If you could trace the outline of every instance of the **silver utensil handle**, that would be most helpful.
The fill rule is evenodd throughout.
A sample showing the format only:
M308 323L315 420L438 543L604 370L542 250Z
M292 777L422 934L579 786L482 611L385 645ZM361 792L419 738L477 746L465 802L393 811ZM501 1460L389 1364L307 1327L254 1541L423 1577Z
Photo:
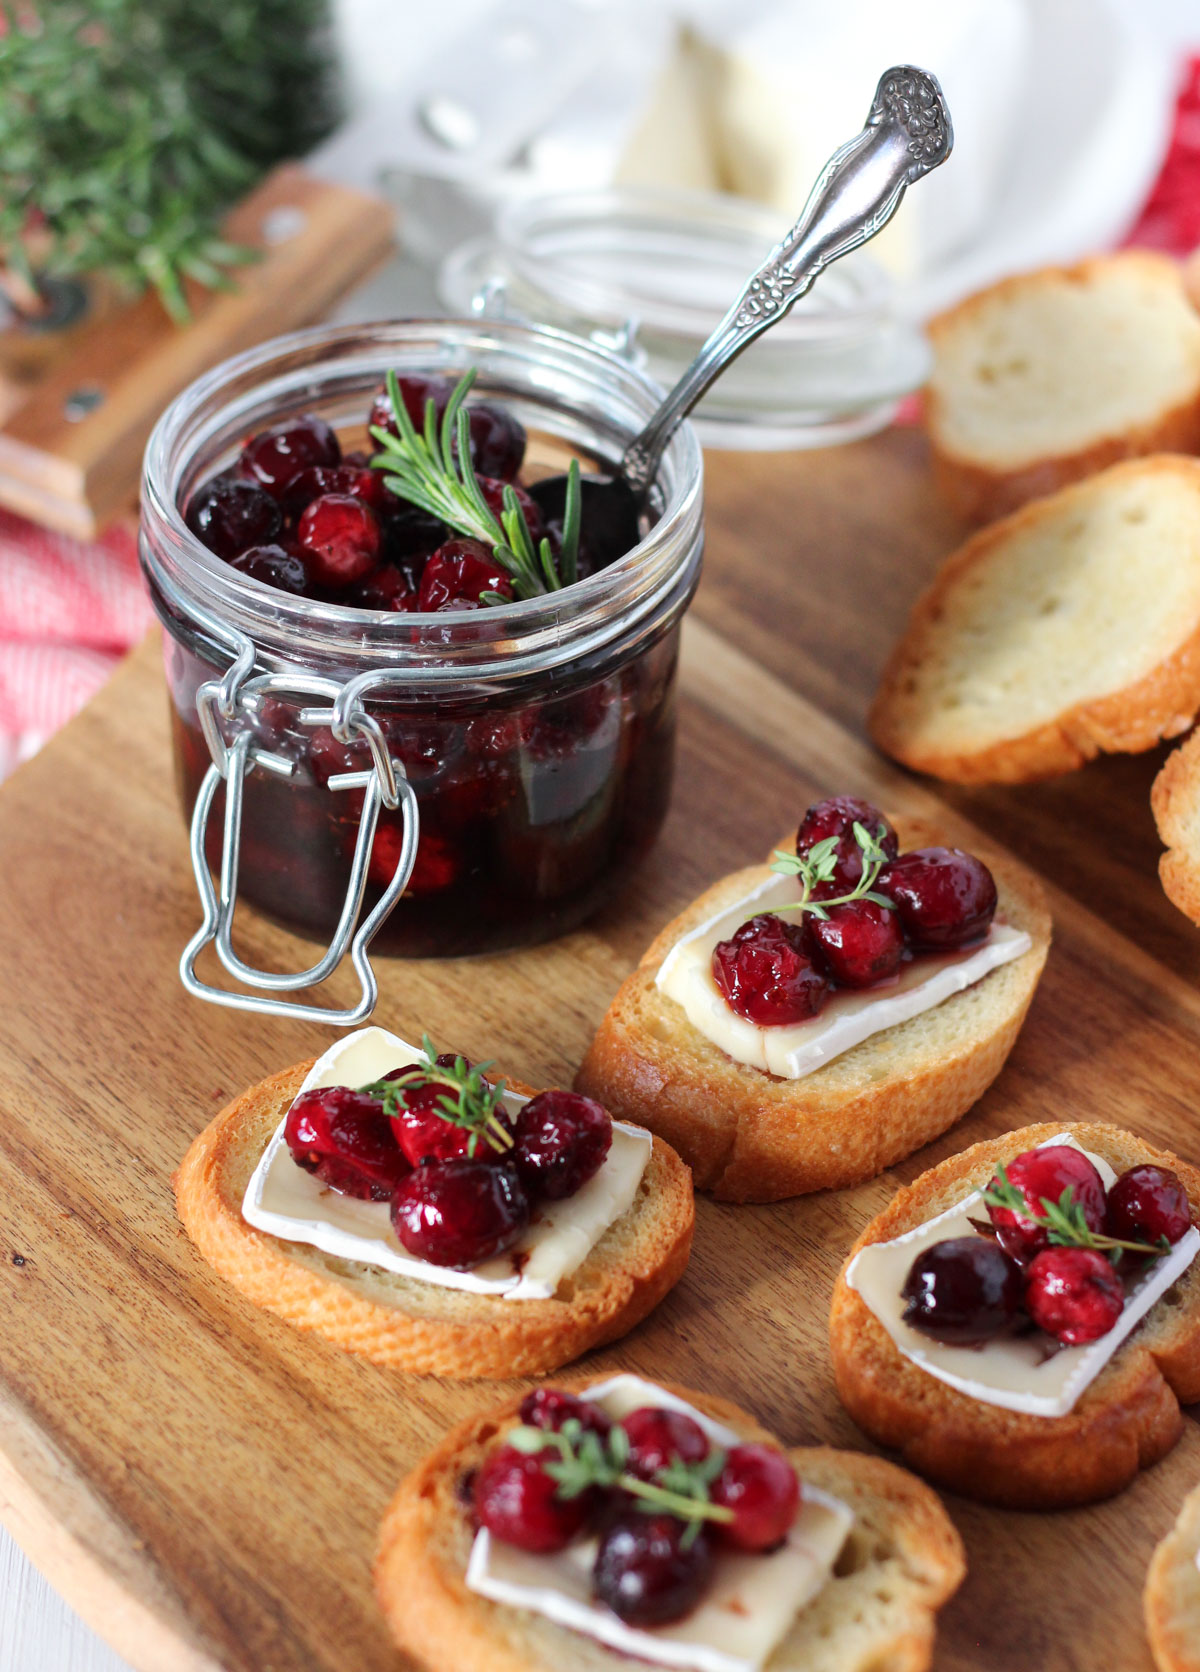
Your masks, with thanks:
M675 430L726 366L807 292L825 267L876 235L895 212L908 186L941 164L952 150L953 132L949 112L936 77L912 66L895 66L881 76L864 130L836 150L822 169L796 225L770 253L643 432L628 446L621 471L635 491L643 495L653 481L661 455Z

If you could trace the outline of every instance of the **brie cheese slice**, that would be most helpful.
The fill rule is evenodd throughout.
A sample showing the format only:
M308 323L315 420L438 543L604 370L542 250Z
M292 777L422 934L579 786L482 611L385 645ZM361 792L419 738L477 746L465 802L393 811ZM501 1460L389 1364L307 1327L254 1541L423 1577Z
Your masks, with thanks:
M670 1626L636 1629L591 1599L591 1573L598 1542L595 1538L580 1539L556 1556L533 1555L491 1537L485 1528L475 1536L466 1577L467 1588L507 1606L531 1610L628 1656L658 1664L707 1672L759 1672L787 1633L797 1614L815 1597L830 1576L854 1519L852 1510L838 1499L804 1482L799 1515L782 1547L768 1554L719 1553L710 1592L686 1618ZM714 1444L727 1448L739 1442L736 1434L684 1402L636 1376L622 1375L588 1389L582 1396L598 1404L616 1421L644 1404L662 1405L689 1414L702 1426Z
M735 1013L716 984L711 971L712 950L752 916L775 910L800 898L798 879L772 873L741 900L698 925L673 946L656 975L657 988L681 1005L693 1027L735 1060L785 1079L803 1078L871 1036L931 1009L1032 949L1029 934L994 922L987 938L976 947L942 956L923 956L902 967L895 981L862 991L836 990L816 1017L795 1025L761 1027Z
M857 1253L846 1273L847 1285L860 1294L901 1353L933 1377L983 1403L1035 1416L1056 1417L1066 1415L1159 1298L1178 1280L1200 1251L1200 1232L1194 1227L1133 1286L1118 1324L1105 1336L1084 1346L1048 1348L1046 1336L1002 1337L978 1347L954 1346L937 1342L904 1322L902 1287L916 1255L939 1241L975 1233L970 1219L986 1217L981 1188L924 1224L891 1241L868 1245ZM1100 1172L1107 1190L1117 1176L1102 1157L1084 1151ZM1068 1133L1045 1142L1082 1148Z
M612 1145L603 1166L576 1194L564 1200L540 1203L531 1224L515 1248L466 1272L441 1267L408 1254L391 1226L389 1203L360 1200L335 1192L293 1161L285 1140L285 1115L251 1177L242 1204L242 1215L251 1226L282 1239L307 1244L335 1257L377 1267L435 1285L514 1300L552 1299L561 1281L575 1272L607 1229L631 1208L652 1149L652 1135L640 1128L614 1121ZM338 1085L361 1086L422 1058L421 1051L379 1027L371 1027L341 1039L319 1059L304 1081L301 1091ZM527 1099L506 1092L503 1100L514 1114Z

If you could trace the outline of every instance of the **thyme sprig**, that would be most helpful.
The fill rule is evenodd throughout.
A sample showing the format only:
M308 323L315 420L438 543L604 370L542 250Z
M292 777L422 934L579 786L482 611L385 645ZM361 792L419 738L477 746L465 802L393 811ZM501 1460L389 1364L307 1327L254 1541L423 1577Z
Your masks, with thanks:
M426 401L423 432L418 433L408 413L394 371L387 372L387 391L399 434L375 425L369 432L381 449L370 462L383 472L387 489L450 526L458 533L490 546L497 563L511 576L516 596L524 600L557 591L577 578L581 506L579 461L573 459L568 470L561 556L557 565L548 537L535 542L519 500L511 484L505 484L498 518L484 499L471 458L467 398L476 376L471 368L458 381L439 420L433 398ZM492 604L508 601L496 592L484 592L480 600Z
M451 1124L470 1131L468 1155L475 1156L481 1138L494 1150L502 1154L512 1148L514 1141L510 1125L499 1110L505 1087L504 1080L492 1082L485 1077L485 1071L493 1065L489 1062L472 1066L461 1056L456 1057L452 1066L439 1065L435 1046L426 1033L422 1041L424 1060L406 1069L399 1077L379 1080L358 1088L361 1094L381 1101L387 1117L395 1117L403 1106L406 1092L416 1083L441 1085L445 1089L434 1112Z
M625 1428L616 1423L604 1438L570 1417L557 1432L521 1425L510 1432L506 1442L528 1455L553 1449L558 1455L544 1465L546 1472L557 1484L557 1496L569 1501L590 1488L621 1489L639 1501L642 1512L666 1511L687 1523L684 1544L694 1541L704 1522L727 1523L735 1518L732 1509L712 1502L709 1489L725 1465L725 1452L715 1447L702 1461L690 1464L678 1459L656 1471L653 1481L644 1480L628 1471L630 1444Z
M982 1199L987 1206L1010 1211L1046 1230L1049 1242L1056 1246L1086 1248L1108 1253L1130 1252L1158 1257L1170 1251L1171 1245L1164 1236L1157 1245L1124 1240L1093 1231L1087 1222L1082 1205L1075 1200L1073 1186L1065 1187L1057 1202L1047 1198L1039 1198L1043 1213L1032 1212L1024 1195L1008 1178L1005 1166L1002 1162L997 1168L994 1180L983 1193Z
M853 834L862 854L863 868L859 881L852 890L838 897L816 900L812 898L813 890L833 877L837 867L839 836L830 836L814 844L805 855L775 849L771 869L779 874L799 876L802 890L801 900L771 907L774 912L797 911L825 919L832 907L864 898L890 910L895 909L895 903L873 887L889 856L882 846L887 827L881 823L875 836L859 821L853 822Z

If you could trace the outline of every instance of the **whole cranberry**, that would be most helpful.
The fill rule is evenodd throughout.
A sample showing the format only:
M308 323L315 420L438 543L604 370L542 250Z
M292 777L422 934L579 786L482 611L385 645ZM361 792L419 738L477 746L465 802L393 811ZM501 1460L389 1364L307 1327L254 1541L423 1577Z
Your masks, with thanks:
M520 1420L528 1426L555 1432L560 1432L568 1420L577 1421L583 1430L605 1438L611 1430L611 1420L599 1406L569 1393L551 1388L539 1387L525 1396L520 1407Z
M1107 1193L1107 1228L1109 1235L1124 1241L1135 1241L1157 1245L1163 1241L1174 1246L1191 1227L1191 1207L1184 1184L1172 1170L1150 1164L1140 1164L1121 1173Z
M808 809L798 829L795 846L798 857L806 857L817 842L836 838L835 868L831 877L814 888L813 897L818 899L833 898L853 891L863 875L862 850L854 834L853 826L857 821L876 839L890 858L900 851L895 831L879 810L864 800L850 796L837 796L818 802Z
M495 1537L524 1550L538 1554L552 1554L565 1548L583 1529L593 1502L586 1491L572 1498L560 1498L558 1485L545 1468L555 1453L526 1454L507 1444L491 1454L476 1473L472 1489L473 1505L480 1524Z
M498 564L487 547L477 540L451 539L438 548L429 559L422 574L419 595L419 609L424 612L463 608L478 604L483 592L493 592L508 600L513 596L512 582L505 570Z
M1125 1299L1123 1286L1109 1260L1097 1250L1074 1247L1050 1247L1037 1254L1028 1269L1025 1299L1026 1308L1036 1325L1065 1345L1081 1345L1101 1338L1113 1328L1122 1314Z
M536 504L525 490L516 484L489 477L479 477L478 483L483 499L499 522L504 508L504 490L511 486L523 513L531 536L536 544L544 532L541 515Z
M507 1250L517 1242L530 1221L530 1205L514 1168L465 1157L421 1164L399 1185L392 1199L391 1216L396 1235L408 1252L435 1265L466 1270Z
M804 927L770 913L758 915L739 927L732 937L715 945L712 957L712 977L733 1011L761 1027L799 1023L818 1013L829 995L829 983L810 959L808 942Z
M810 950L817 968L829 979L839 985L852 988L868 987L895 974L904 958L905 943L897 912L861 897L830 908L827 917L806 916L805 922Z
M275 544L251 546L228 561L230 567L259 582L296 595L303 594L309 583L308 572L304 561L300 555Z
M597 1173L607 1157L612 1141L612 1120L607 1110L597 1101L567 1090L555 1089L539 1093L521 1108L514 1128L515 1142L511 1158L527 1190L533 1195L554 1201L572 1196Z
M352 585L347 591L344 598L345 603L354 607L397 612L411 612L417 608L417 593L402 570L393 564L383 564Z
M905 1301L904 1322L936 1340L953 1345L971 1345L987 1341L1002 1332L1017 1316L1023 1299L1024 1281L1020 1265L994 1242L978 1235L946 1239L923 1250L912 1263L901 1292Z
M329 494L312 501L303 512L297 530L298 541L308 555L307 559L312 578L321 585L338 588L361 579L376 565L381 547L381 531L375 515L363 501L344 494Z
M444 1118L440 1102L450 1094L445 1085L422 1076L418 1070L403 1076L402 1105L392 1119L396 1139L411 1165L416 1166L425 1159L443 1160L472 1154L472 1132ZM476 1137L473 1150L477 1158L486 1161L497 1161L498 1155L484 1139Z
M709 1585L713 1564L712 1547L703 1530L690 1543L685 1539L686 1523L666 1513L642 1514L636 1512L611 1523L601 1540L593 1571L594 1596L628 1624L639 1626L665 1625L683 1618L697 1605Z
M221 475L204 484L191 498L185 516L186 525L206 547L227 562L249 547L265 545L273 542L283 526L279 510L274 500L255 484L227 475Z
M238 466L242 473L276 498L280 498L299 472L315 465L337 465L341 455L337 437L329 424L314 414L306 414L273 425L249 438L242 449Z
M433 399L436 417L439 421L454 387L448 379L419 373L408 373L398 376L397 381L407 414L419 435L424 433L427 402ZM396 436L400 433L386 385L377 391L371 409L368 422L370 427L383 429Z
M766 1551L778 1545L785 1538L795 1520L800 1498L800 1484L790 1460L776 1447L759 1444L741 1444L729 1450L724 1465L709 1491L713 1503L734 1510L734 1521L715 1526L714 1533L718 1542L749 1551Z
M525 454L527 439L525 429L508 409L496 403L484 400L472 403L468 408L472 462L478 477L511 482L519 471Z
M996 909L997 893L993 875L981 861L962 850L933 847L906 852L885 866L875 885L879 892L894 901L908 943L915 951L942 952L961 947L986 936Z
M702 1462L710 1452L709 1438L698 1423L686 1413L660 1407L647 1406L637 1408L622 1420L621 1425L629 1440L628 1471L642 1479L651 1480L656 1472L677 1460L687 1463Z
M1072 1203L1082 1209L1089 1230L1103 1232L1106 1221L1106 1201L1103 1180L1094 1165L1080 1150L1068 1145L1048 1145L1018 1154L1004 1168L1009 1184L1020 1191L1030 1215L1045 1216L1044 1201L1058 1204L1065 1190L1070 1189ZM987 1211L1002 1247L1022 1263L1028 1263L1037 1253L1048 1246L1048 1232L1027 1215L988 1204ZM993 1178L988 1188L995 1189L999 1184L998 1176Z
M299 516L314 499L329 494L345 495L360 499L377 512L386 512L396 501L384 485L382 474L378 471L344 461L336 465L312 465L299 472L281 493L281 504L288 515Z
M385 547L389 560L400 562L405 559L425 559L452 536L450 528L418 507L390 495L391 503L384 513Z
M285 1141L294 1160L334 1190L363 1199L388 1200L409 1172L409 1165L398 1145L379 1102L347 1087L329 1087L302 1092L293 1103L285 1120Z

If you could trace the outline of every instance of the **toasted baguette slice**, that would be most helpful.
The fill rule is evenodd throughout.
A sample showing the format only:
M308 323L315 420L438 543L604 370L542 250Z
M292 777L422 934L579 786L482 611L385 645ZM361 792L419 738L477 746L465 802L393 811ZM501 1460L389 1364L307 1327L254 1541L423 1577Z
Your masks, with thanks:
M1200 461L1164 455L1121 465L1031 505L975 535L950 556L920 599L884 673L868 719L872 735L883 751L915 769L957 782L1025 782L1070 771L1102 752L1139 752L1189 728L1200 708Z
M1195 1262L1116 1353L1066 1417L1046 1418L987 1405L937 1380L901 1354L862 1298L845 1283L845 1265L835 1288L829 1328L837 1391L850 1416L879 1444L899 1451L906 1465L963 1495L1010 1508L1045 1510L1083 1505L1115 1494L1171 1450L1182 1433L1181 1405L1200 1398L1200 1262ZM1119 1128L1107 1124L1058 1122L1031 1126L976 1145L923 1174L866 1227L845 1264L866 1244L889 1240L919 1226L989 1180L997 1164L1069 1130L1088 1151L1103 1156L1117 1172L1146 1161L1173 1168L1183 1180L1197 1217L1200 1210L1200 1171Z
M1152 786L1151 804L1159 835L1168 850L1159 860L1160 880L1169 900L1200 926L1200 733L1198 729L1169 755Z
M1157 253L1130 251L1008 278L961 303L932 322L933 368L924 403L937 483L950 504L969 520L988 521L1125 458L1160 452L1200 452L1200 323L1177 262Z
M1159 1672L1200 1672L1200 1569L1196 1566L1200 1547L1200 1487L1187 1496L1172 1531L1158 1544L1150 1565L1143 1596L1148 1636Z
M842 1188L872 1177L944 1132L984 1093L1004 1064L1026 1014L1048 953L1051 925L1040 882L1014 861L981 852L997 881L1000 915L1034 939L1031 951L931 1010L871 1037L805 1078L789 1081L735 1061L694 1028L679 1005L659 991L654 980L670 948L689 930L746 894L768 874L764 866L733 873L705 892L661 932L613 999L575 1079L576 1088L604 1102L619 1117L650 1128L672 1145L691 1166L696 1186L732 1202L765 1202L827 1188ZM904 848L936 843L937 832L909 821L893 819Z
M918 1672L930 1665L936 1612L956 1590L966 1571L961 1541L936 1496L909 1474L877 1458L815 1446L788 1453L802 1480L840 1497L857 1517L832 1578L802 1613L766 1665L766 1672ZM505 1607L466 1589L465 1573L474 1530L461 1496L461 1484L517 1417L520 1398L460 1424L400 1486L384 1520L375 1568L376 1590L394 1636L403 1650L431 1672L609 1672L623 1659L594 1641L534 1613ZM674 1387L672 1391L749 1440L769 1441L771 1437L736 1405ZM588 1382L566 1384L581 1392Z
M218 1115L190 1147L175 1180L179 1217L205 1260L252 1301L294 1324L388 1368L459 1378L528 1376L555 1370L596 1345L620 1338L646 1317L681 1277L689 1256L695 1218L689 1171L669 1147L656 1139L632 1208L608 1230L553 1299L511 1301L423 1283L377 1267L330 1256L306 1244L285 1241L251 1227L240 1212L248 1180L313 1063L307 1061L251 1087ZM509 1079L509 1090L531 1097L532 1089Z

